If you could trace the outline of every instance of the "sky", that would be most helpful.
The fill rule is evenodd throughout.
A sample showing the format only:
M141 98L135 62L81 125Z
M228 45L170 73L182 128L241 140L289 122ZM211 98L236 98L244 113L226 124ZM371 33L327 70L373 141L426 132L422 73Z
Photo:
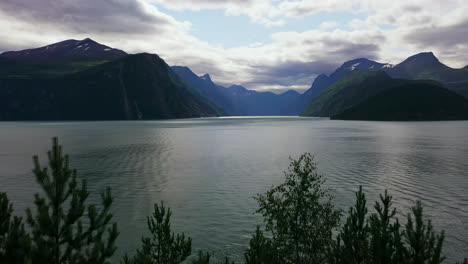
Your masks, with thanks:
M395 64L416 53L431 51L446 65L460 69L468 64L468 0L462 0L360 0L224 0L4 0L0 0L0 52L38 47L68 39L83 39L88 37L100 43L132 53L145 52L158 54L170 65L188 66L198 75L209 73L215 83L223 85L240 84L250 89L281 92L290 89L301 91L308 89L318 74L329 74L347 60L363 57L382 62Z

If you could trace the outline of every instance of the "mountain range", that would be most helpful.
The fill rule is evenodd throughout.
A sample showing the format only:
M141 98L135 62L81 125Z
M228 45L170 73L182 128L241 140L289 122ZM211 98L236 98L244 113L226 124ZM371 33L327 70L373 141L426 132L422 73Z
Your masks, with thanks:
M290 90L278 95L271 92L260 92L253 90L249 90L241 85L233 85L226 88L216 84L212 81L209 74L198 76L187 67L173 66L172 69L175 72L191 86L197 89L207 98L212 101L221 108L225 115L234 116L265 116L286 115L288 112L288 106L293 102L299 98L300 94L294 90Z
M303 98L309 93L308 103L300 115L309 116L324 116L331 117L338 116L347 109L358 105L385 90L401 86L406 87L411 87L415 85L422 86L426 85L429 87L436 86L448 89L460 95L468 96L468 72L466 68L458 69L453 69L443 64L436 58L432 52L425 52L410 57L397 65L383 64L365 59L361 59L350 61L345 63L333 73L329 76L317 78L311 88L303 94ZM414 89L408 94L413 94L417 91L423 91L420 89ZM339 77L330 82L330 77L339 76ZM456 97L443 97L446 100L453 99ZM394 90L402 93L403 88ZM411 83L410 80L419 82ZM426 108L430 104L425 104ZM431 117L437 117L436 114ZM432 95L436 95L435 91ZM407 113L407 117L411 116ZM427 118L432 115L427 115Z
M465 97L437 85L412 81L386 90L373 96L354 106L345 110L337 115L333 115L330 119L351 120L368 120L391 121L421 121L444 120L468 120L468 99Z
M220 113L200 95L186 87L181 81L171 75L168 71L169 67L158 55L144 53L132 55L123 54L117 50L106 58L107 47L86 39L81 41L70 40L25 52L9 52L1 54L0 57L14 62L10 70L4 62L0 75L0 120L120 120L176 118L216 116ZM87 61L72 69L65 66L85 60ZM61 65L68 70L53 71L54 67ZM49 73L37 72L42 67L48 68ZM83 49L83 52L66 51L70 49ZM21 75L14 71L22 69ZM88 50L82 46L91 46Z
M297 114L301 113L307 105L310 102L325 89L342 78L346 75L356 70L369 71L378 71L392 66L390 64L386 64L380 63L364 58L358 58L360 59L351 60L344 63L330 75L321 74L317 76L312 85L305 93L292 104L293 111Z
M384 71L392 78L396 78L414 80L434 80L439 82L447 88L452 90L460 94L468 97L468 74L467 67L460 69L453 69L443 64L436 58L432 52L426 52L417 54L408 58L402 62L396 65L392 65L387 63L380 63L363 58L349 61L346 62L336 70L329 76L323 74L318 76L314 81L310 89L305 92L297 102L298 108L303 108L298 111L304 110L307 104L311 102L314 98L331 85L353 71L358 70L369 72L380 71Z
M161 58L154 54L128 54L123 51L106 46L87 38L82 40L68 40L38 48L19 51L11 51L0 54L0 120L81 120L150 119L216 116L262 116L285 115L328 116L335 117L349 109L354 108L388 90L403 91L400 87L428 86L446 88L460 95L468 96L468 66L460 69L453 69L443 64L430 52L417 54L396 65L381 63L364 58L347 61L329 75L322 74L316 77L310 88L303 94L290 90L281 94L251 90L239 85L225 87L214 83L209 74L199 76L184 66L169 66ZM414 89L409 93L423 92L423 89ZM392 93L393 98L399 97Z

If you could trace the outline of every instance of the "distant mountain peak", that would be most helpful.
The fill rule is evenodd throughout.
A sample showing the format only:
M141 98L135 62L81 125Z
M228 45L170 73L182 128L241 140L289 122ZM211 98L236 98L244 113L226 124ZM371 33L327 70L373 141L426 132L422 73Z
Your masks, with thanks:
M357 58L355 59L349 60L343 63L344 66L347 65L358 63L366 62L370 61L372 61L366 58Z
M10 51L2 53L0 56L14 60L16 60L34 63L42 63L59 62L70 58L92 60L111 60L128 55L124 51L112 48L101 44L89 38L86 38L82 40L71 39L51 44L38 48L29 49L18 51Z
M227 89L233 92L239 93L243 93L249 91L248 89L242 86L238 85L232 85L227 88Z
M343 63L341 67L339 67L335 73L338 72L346 72L353 71L357 69L371 71L377 71L383 69L386 64L379 63L366 58L359 58L351 60L350 60Z
M409 57L404 61L401 63L407 63L422 62L419 60L423 60L423 62L435 62L440 63L438 59L434 54L433 52L422 52L415 55Z
M388 69L391 76L395 78L412 79L431 79L432 74L431 74L443 69L450 69L449 67L440 62L433 52L422 52L409 57L402 62L396 65L390 69Z
M290 89L285 92L281 93L281 95L299 95L300 93L295 90L291 89Z
M207 81L212 82L212 80L209 74L207 73L202 76L200 78Z

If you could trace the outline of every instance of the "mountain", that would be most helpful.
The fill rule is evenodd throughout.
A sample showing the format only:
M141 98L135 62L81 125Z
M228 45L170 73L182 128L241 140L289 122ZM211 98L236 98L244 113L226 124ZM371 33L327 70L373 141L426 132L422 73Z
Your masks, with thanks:
M98 43L88 38L83 40L68 40L49 45L44 47L19 51L10 51L0 54L0 76L20 77L21 78L37 76L52 75L63 75L78 72L112 60L126 56L127 53Z
M127 56L89 68L80 72L56 76L38 76L30 77L0 76L0 120L119 120L180 118L211 116L217 116L217 111L194 95L188 88L174 80L169 74L167 65L159 56L148 54L127 55Z
M48 45L43 47L18 51L10 51L0 54L0 57L23 62L36 63L51 63L62 62L66 60L112 60L128 55L124 51L112 48L98 43L88 38L81 40L74 40L72 39Z
M280 94L280 97L285 98L289 98L294 99L298 97L299 95L300 97L300 93L294 90L290 89L291 90L287 90L287 91Z
M454 69L445 65L438 60L432 52L426 52L417 54L408 58L401 63L385 70L392 78L400 78L412 80L421 80L426 79L438 81L445 87L460 94L468 97L468 72L464 69Z
M314 81L310 89L309 89L299 97L300 98L289 107L298 114L302 112L305 108L314 98L331 85L339 80L351 72L356 70L367 71L378 71L383 70L387 68L391 68L393 65L380 63L364 58L360 58L351 60L344 63L329 76L322 74L318 75Z
M251 90L239 85L233 85L226 88L218 85L213 82L208 74L199 77L186 67L174 66L170 68L181 77L188 86L196 88L204 96L212 101L224 111L224 115L233 116L258 116L289 115L293 115L288 107L301 95L295 91L290 90L279 95L271 92L259 92Z
M236 107L233 103L230 97L225 88L217 85L212 81L208 73L203 76L198 76L194 73L187 67L177 66L172 66L171 68L184 82L188 86L190 86L196 89L205 97L210 100L219 107L222 113L226 115L244 115L244 112Z
M362 58L345 62L345 63L329 76L323 75L319 75L315 80L311 88L304 93L291 107L296 111L304 108L316 97L329 86L335 83L346 75L353 71L358 70L370 72L379 71L385 71L390 77L398 79L417 80L432 80L440 83L445 87L460 94L468 97L468 73L465 68L461 69L454 69L445 65L438 60L432 52L424 52L412 56L400 63L396 65L385 64Z
M402 62L388 69L387 71L391 76L395 78L410 79L426 79L433 78L434 73L450 69L449 67L441 63L435 56L432 52L424 52L412 56L408 58Z
M456 93L436 85L425 83L409 83L403 85L388 89L343 112L332 117L332 119L351 120L370 120L393 121L421 121L444 120L468 120L468 99Z
M369 98L387 89L400 85L411 82L411 81L399 79L392 79L389 75L382 71L374 72L355 70L330 86L311 101L306 107L302 114L305 116L318 116L327 117L336 115L351 107L359 104ZM419 81L424 83L428 81Z
M289 90L279 95L271 92L260 92L253 90L249 90L242 86L236 85L232 85L226 89L233 103L238 109L242 109L248 116L277 116L292 115L288 110L288 106L300 96L300 94L294 91Z

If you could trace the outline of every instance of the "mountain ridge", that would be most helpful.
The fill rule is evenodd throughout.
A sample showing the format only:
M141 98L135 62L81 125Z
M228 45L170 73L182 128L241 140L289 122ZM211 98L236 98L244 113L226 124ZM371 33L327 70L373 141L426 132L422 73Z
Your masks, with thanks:
M391 88L371 97L359 104L331 117L331 119L348 120L396 121L430 121L453 120L468 120L468 99L447 89L431 84L415 83L417 84L405 84Z
M217 116L217 111L197 98L184 86L173 81L167 69L167 64L155 54L142 53L127 56L89 68L80 72L48 78L39 77L23 78L0 77L0 120L124 120L182 118L212 116Z
M427 79L440 82L446 88L462 95L468 98L468 73L463 69L458 69L452 68L444 64L435 56L433 52L422 52L409 57L402 62L387 70L386 72L393 78L401 78L411 80L420 80Z
M310 102L301 115L310 116L330 117L337 115L350 108L361 103L367 99L394 87L404 85L423 84L440 85L434 81L425 81L397 79L391 78L385 71L370 72L359 70L357 70L350 73L330 86L326 89Z
M165 67L168 77L164 82L171 82L174 87L183 87L183 94L190 97L190 105L198 107L185 109L193 109L204 115L212 112L202 113L201 109L205 110L210 109L221 115L296 115L305 111L306 107L329 88L347 76L357 72L384 72L391 78L414 80L429 79L439 82L445 87L460 94L468 96L468 76L467 67L459 69L453 69L440 62L433 52L422 52L411 56L400 63L395 65L377 62L366 58L359 58L346 61L329 75L321 74L317 76L309 89L302 94L292 89L279 94L251 90L239 85L225 87L215 84L208 73L198 76L185 66L177 66L169 67L165 62L157 67ZM10 51L0 54L0 78L5 82L10 82L14 79L34 80L45 79L53 83L58 77L69 78L81 72L88 73L94 69L110 66L109 62L114 62L132 55L96 42L91 39L87 38L82 40L70 39L37 48L18 51ZM346 92L340 92L337 98L337 102L343 102ZM150 76L154 74L143 69L139 69ZM137 118L138 114L131 112L132 118ZM155 56L160 59L157 55L146 54L141 56ZM320 115L333 113L324 111ZM132 109L131 103L127 108ZM137 76L139 72L132 72ZM184 92L190 92L190 96Z
M291 115L287 106L291 104L301 94L296 91L289 90L281 94L277 94L270 92L262 92L248 89L240 85L232 85L228 87L220 86L213 82L209 74L198 76L187 67L183 66L172 66L171 68L182 78L192 86L197 88L204 96L211 99L224 110L226 111L226 115L237 115L241 116L258 115L264 115L268 116L277 115ZM215 93L220 96L214 98Z
M392 67L392 65L385 63L381 63L365 58L356 58L358 59L349 60L345 62L333 72L329 75L323 74L318 75L313 82L310 88L303 93L290 107L298 114L300 114L310 102L324 90L328 87L342 78L346 75L355 70L378 71L388 67Z
M108 46L99 43L89 38L86 38L82 40L69 39L41 47L17 51L9 51L1 53L0 56L6 58L23 62L36 63L47 63L58 62L69 59L82 60L113 60L128 55L127 53L121 50L112 48Z

